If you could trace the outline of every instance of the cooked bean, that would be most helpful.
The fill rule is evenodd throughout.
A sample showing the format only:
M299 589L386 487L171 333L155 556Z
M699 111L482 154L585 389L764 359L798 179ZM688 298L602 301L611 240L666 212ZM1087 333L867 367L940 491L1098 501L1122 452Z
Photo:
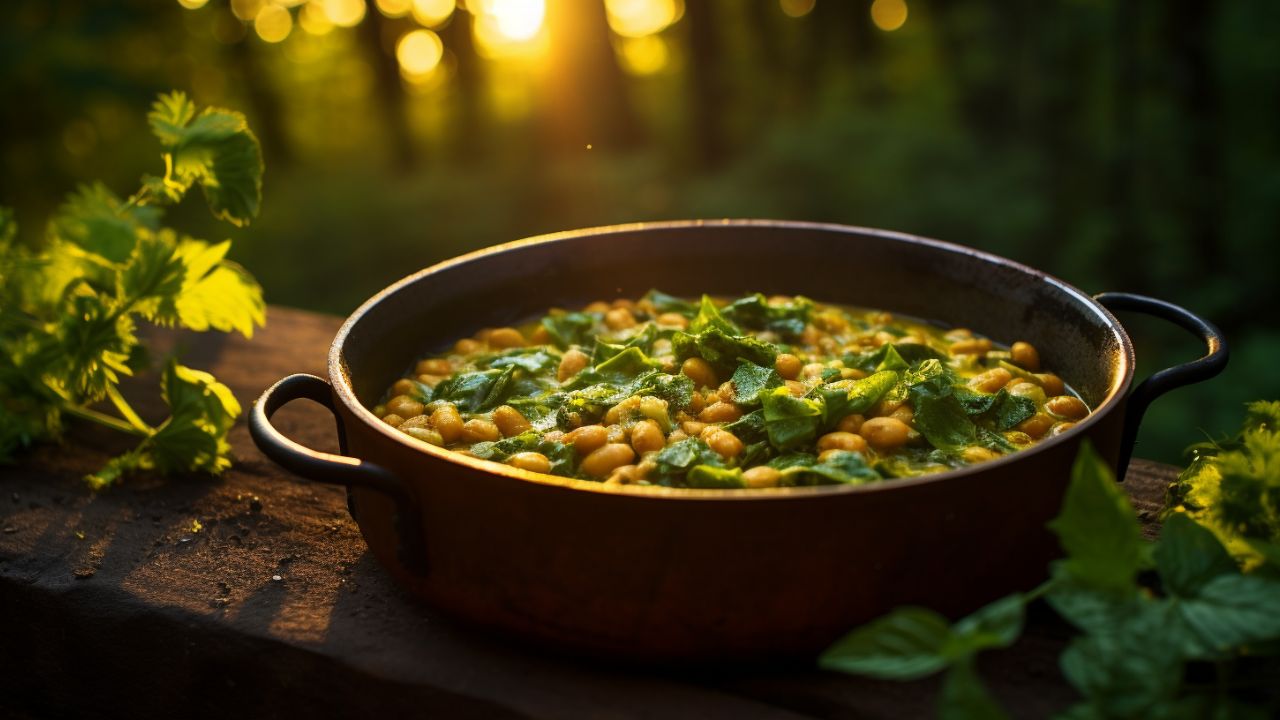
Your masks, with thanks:
M1038 351L1034 346L1026 342L1020 341L1014 343L1010 349L1010 353L1012 362L1020 367L1034 373L1040 371L1040 359Z
M406 418L422 414L425 408L424 404L407 395L397 395L385 405L388 411Z
M735 457L743 451L744 443L732 433L718 428L705 439L707 445L714 451L726 459L730 459Z
M413 381L405 378L396 381L392 386L392 393L397 396L402 395L409 395L417 391L417 385Z
M1045 402L1045 409L1057 417L1068 420L1075 421L1082 419L1088 414L1088 408L1081 400L1072 396L1063 395L1050 398Z
M835 428L839 431L850 433L858 433L866 419L862 414L851 414L842 417Z
M821 376L822 373L826 368L825 364L814 362L803 365L801 369L801 375L806 378L816 378Z
M681 372L692 380L696 387L718 387L719 381L711 365L701 358L692 357L685 360L681 367Z
M508 327L494 329L490 334L486 342L493 347L502 349L520 347L524 346L526 342L522 334L514 328Z
M529 343L536 345L544 345L552 343L553 339L548 329L543 325L539 324L529 335Z
M686 409L688 413L695 415L705 408L706 402L701 393L696 391L692 393L691 399Z
M700 435L707 426L707 424L699 421L687 421L681 424L682 430L690 436L696 437Z
M445 379L445 376L435 375L428 375L425 374L417 376L418 383L419 382L433 388Z
M911 430L907 425L897 419L889 417L875 417L864 422L859 433L871 446L878 450L892 450L905 444L909 438Z
M502 435L497 425L490 421L479 419L467 420L463 425L460 440L472 444L479 442L494 441L500 439Z
M688 327L688 320L682 315L678 313L671 312L658 315L655 322L660 325L670 327L675 327L682 330Z
M612 308L609 304L602 301L596 301L589 304L583 308L583 312L592 313L605 313Z
M519 411L508 405L501 405L492 412L492 420L504 437L513 437L531 429L532 425Z
M592 452L583 459L579 467L585 474L599 478L606 477L615 469L632 462L636 455L631 446L620 443L610 443L602 446Z
M870 413L873 417L886 417L890 415L904 404L905 400L886 397L880 400L871 408Z
M1076 426L1076 422L1059 422L1052 427L1050 431L1050 436L1056 436Z
M973 338L955 342L951 345L950 350L953 355L966 354L983 354L991 350L992 346L992 342L988 339L984 338Z
M609 474L609 478L603 482L607 485L628 485L635 484L639 478L639 471L636 465L626 464L613 469Z
M1003 368L995 368L972 377L967 383L970 388L987 393L995 393L1006 385L1012 378L1012 374L1007 370Z
M444 442L440 433L436 430L426 427L411 427L407 428L402 428L402 432L418 440L437 446L443 446Z
M1010 394L1021 397L1025 397L1033 401L1037 407L1042 406L1047 399L1044 389L1034 383L1021 380L1018 380L1008 387Z
M536 452L529 451L512 454L506 461L509 465L532 472L546 473L550 472L551 464L548 458L543 454Z
M784 380L795 380L800 374L803 367L803 363L797 356L786 353L780 353L775 360L775 369Z
M867 373L855 368L840 368L840 375L841 379L861 379L866 377Z
M979 446L971 446L965 448L961 454L962 458L969 463L975 463L982 462L998 458L1000 454L988 448Z
M849 452L848 450L837 448L831 448L820 452L817 457L819 462L825 462L834 458L839 453Z
M460 438L463 431L464 423L455 406L448 404L443 404L431 413L431 424L441 435L446 444L451 444Z
M745 487L754 488L777 487L781 479L781 473L777 470L771 467L765 465L755 466L744 471L742 478Z
M641 401L640 397L636 396L631 396L610 408L606 412L603 420L605 424L618 424L638 411Z
M817 442L817 449L821 451L834 449L852 451L864 451L867 447L867 441L859 435L844 431L834 431L820 437Z
M666 437L666 444L671 445L686 439L690 436L681 428L676 428Z
M731 422L740 418L742 414L741 410L737 406L730 402L719 401L705 408L698 416L698 420L704 423L718 423Z
M914 427L914 410L910 405L904 404L888 415L889 418L897 419L909 427Z
M457 354L466 355L476 352L482 348L483 344L473 339L467 338L456 341L454 349Z
M629 309L621 308L614 308L605 313L605 323L608 328L612 330L620 330L630 328L636 326L636 320L634 315Z
M788 380L784 383L791 395L796 397L800 397L804 395L808 392L808 387L802 382L794 380Z
M559 364L557 372L557 378L561 383L574 376L588 365L590 361L590 357L585 353L575 347L570 349L564 353Z
M436 358L423 360L417 363L415 369L415 374L421 375L423 374L447 376L452 373L453 369L450 360L443 358Z
M1056 420L1046 413L1039 413L1018 424L1015 428L1033 438L1041 438L1055 424Z
M1034 375L1048 396L1053 396L1062 395L1065 391L1065 386L1061 378L1054 374L1050 373Z
M600 425L587 425L571 431L564 435L563 441L574 446L577 455L587 455L606 444L608 437L608 432L606 428Z
M397 427L402 424L405 420L402 416L392 413L383 416L382 421L393 427Z
M631 444L635 451L642 455L647 452L659 450L665 446L666 442L662 431L657 422L650 419L638 421L631 429Z

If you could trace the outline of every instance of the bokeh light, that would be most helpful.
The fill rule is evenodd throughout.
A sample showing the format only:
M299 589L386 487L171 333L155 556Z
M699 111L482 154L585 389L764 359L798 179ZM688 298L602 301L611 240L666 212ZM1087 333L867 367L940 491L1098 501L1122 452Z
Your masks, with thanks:
M904 0L875 0L870 9L871 17L875 26L884 31L894 31L903 26L908 16L908 9Z
M398 18L407 15L412 9L414 4L412 0L376 0L376 6L383 15L390 18Z
M789 17L798 18L802 17L811 13L816 4L815 0L780 0L780 6L783 13Z
M609 25L614 32L625 37L641 37L660 32L680 19L684 11L683 0L605 0Z
M299 12L298 23L304 31L312 35L320 36L330 32L334 26L326 13L321 0L310 0Z
M620 59L624 68L628 73L641 76L658 74L670 66L671 53L669 45L662 37L655 35L634 38L622 37L618 45Z
M366 12L366 0L324 0L323 8L329 20L335 25L341 27L353 27L361 22Z
M423 80L437 68L443 56L443 43L437 34L428 29L418 29L406 33L396 44L396 56L403 77L410 82Z
M436 27L446 22L455 10L455 0L412 0L411 7L414 19L420 24L426 27Z
M546 34L543 30L545 17L545 4L543 0L470 0L467 5L474 17L472 29L477 52L482 56L491 59L525 58L546 52Z
M203 7L209 0L178 0L179 4L186 9L197 9Z
M247 22L252 22L256 17L258 13L265 5L265 0L231 0L230 7L233 14L242 21Z
M290 34L293 24L293 18L289 10L282 6L273 4L263 7L253 20L255 32L263 40L270 43L282 42Z

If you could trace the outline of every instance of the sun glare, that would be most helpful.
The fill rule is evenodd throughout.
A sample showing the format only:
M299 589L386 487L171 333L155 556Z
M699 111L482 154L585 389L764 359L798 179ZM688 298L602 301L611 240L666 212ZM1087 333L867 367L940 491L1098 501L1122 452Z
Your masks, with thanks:
M684 11L683 0L606 0L606 7L609 25L617 35L634 38L654 34L660 32L680 19Z
M473 0L468 6L476 6L477 21L484 21L491 25L498 35L512 42L525 42L534 38L542 27L545 16L545 0L489 0L477 1Z

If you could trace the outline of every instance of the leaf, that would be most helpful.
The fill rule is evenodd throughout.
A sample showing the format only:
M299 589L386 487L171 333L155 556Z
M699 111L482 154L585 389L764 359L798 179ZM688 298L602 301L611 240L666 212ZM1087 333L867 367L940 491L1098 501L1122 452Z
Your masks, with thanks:
M938 702L938 717L942 720L1001 720L1009 716L986 688L975 671L971 660L963 660L952 665L945 674Z
M724 317L709 296L703 295L701 299L698 312L689 324L689 333L698 334L711 330L716 330L728 336L739 336L743 334L739 328Z
M597 318L591 314L580 312L572 312L554 311L541 320L541 325L547 330L556 346L561 350L565 350L574 345L585 347L592 343Z
M917 367L926 360L933 359L943 363L949 360L949 355L924 344L918 343L903 343L897 344L885 343L875 350L862 353L848 353L843 356L844 366L858 369L869 373L873 372L880 366L891 351L900 359L912 367Z
M435 389L435 399L446 400L453 403L463 412L478 412L486 402L499 378L510 373L510 368L459 373L441 382Z
M920 384L912 388L911 395L914 412L914 427L935 447L950 453L957 453L967 447L978 443L978 429L968 416L955 397L949 393L941 396L922 390Z
M674 312L689 317L695 315L698 311L697 305L654 289L651 289L645 296L654 306L658 313Z
M823 408L822 425L824 429L834 428L846 415L866 412L898 383L898 374L891 371L884 371L856 380L844 380L816 386L809 395L821 401Z
M887 344L882 360L875 368L877 372L888 371L901 371L909 369L910 365L902 357L892 344Z
M1145 717L1154 708L1175 698L1183 673L1183 663L1176 646L1165 633L1169 620L1169 610L1167 606L1148 603L1148 608L1109 632L1088 634L1074 639L1060 658L1060 667L1068 680L1103 717Z
M763 294L757 293L734 301L725 307L722 312L724 318L738 326L763 331L770 331L786 337L795 337L803 332L809 318L813 303L805 298L797 298L791 302L775 305L769 303Z
M731 489L744 487L742 476L743 472L741 468L730 468L718 467L710 465L701 464L695 466L687 473L686 480L688 487L695 488L720 489Z
M783 385L783 380L773 367L767 368L745 361L740 363L731 380L734 390L734 400L736 404L750 407L760 404L760 396L768 390Z
M702 440L698 438L689 438L667 446L652 457L657 466L652 477L656 484L668 486L683 486L688 472L697 466L724 467L723 459Z
M568 382L563 385L566 389L574 389L595 384L607 384L621 386L651 371L661 364L651 359L637 347L628 347L597 366L580 371Z
M246 337L251 337L255 326L265 325L266 309L261 288L253 277L239 265L222 258L229 247L229 241L212 245L189 239L179 244L178 255L188 265L181 291L167 307L167 317L184 327L198 331L213 329L225 332L237 331Z
M926 677L947 667L951 660L945 653L952 640L952 632L945 618L930 610L917 607L903 607L851 632L826 650L819 658L819 667L846 673L886 679L910 680Z
M101 183L80 186L58 209L49 226L49 234L58 240L72 244L111 263L124 263L133 252L142 224L133 213L124 209L122 202Z
M193 184L200 184L213 215L241 227L257 215L261 197L262 158L258 142L240 112L209 107L196 116L193 106L182 92L159 97L148 116L153 132L167 151L169 160L163 184L172 191L166 197L175 201Z
M840 451L833 453L822 461L807 453L795 453L777 458L769 462L770 466L782 471L783 478L781 484L787 486L803 486L827 484L860 484L882 480L878 473L867 465L865 459L861 453L850 451Z
M546 456L551 463L550 474L569 477L574 474L576 456L572 445L545 440L539 432L528 432L498 441L476 443L469 448L469 452L476 458L498 462L504 462L512 455L522 452L536 452Z
M822 408L819 403L809 399L792 397L787 388L781 387L762 396L764 422L770 443L781 451L807 445L814 441L822 415Z
M1153 553L1165 592L1182 597L1193 597L1210 581L1221 575L1236 574L1240 571L1235 562L1210 530L1201 526L1185 514L1177 513L1168 517L1163 526L1160 539Z
M225 436L242 408L226 386L216 381L211 374L183 366L172 360L167 365L162 381L162 394L171 411L171 417L161 425L146 445L154 460L154 467L162 472L185 471L201 471L217 474L230 465L230 446Z
M540 348L517 348L499 354L487 360L477 362L477 365L490 369L514 366L532 374L542 373L558 366L560 358Z
M979 421L985 421L997 430L1002 431L1010 429L1036 414L1036 403L1029 398L1013 395L1003 388L994 394L978 392L963 386L953 386L952 393L967 414Z
M1134 578L1142 562L1141 533L1135 514L1125 494L1115 482L1111 469L1094 450L1092 444L1086 441L1077 456L1060 514L1049 524L1067 555L1063 567L1070 576L1084 586L1122 594L1135 592Z
M1120 593L1104 591L1082 584L1069 574L1061 563L1056 563L1052 588L1046 596L1046 601L1058 614L1081 630L1091 633L1105 633L1127 622L1136 614L1142 612L1145 602L1137 593Z
M954 631L964 649L971 652L983 649L1009 647L1020 637L1023 628L1026 600L1021 594L1016 593L996 600L957 622L954 627Z
M1174 605L1179 615L1203 647L1213 652L1224 653L1240 646L1271 641L1280 640L1280 580L1268 578L1235 574L1220 574L1207 581L1192 597L1179 598Z
M765 367L773 367L778 351L771 345L752 337L730 335L718 328L712 328L697 334L678 332L674 333L672 341L677 359L683 360L689 357L700 357L715 367L718 372L727 373L736 368L739 362L746 361Z

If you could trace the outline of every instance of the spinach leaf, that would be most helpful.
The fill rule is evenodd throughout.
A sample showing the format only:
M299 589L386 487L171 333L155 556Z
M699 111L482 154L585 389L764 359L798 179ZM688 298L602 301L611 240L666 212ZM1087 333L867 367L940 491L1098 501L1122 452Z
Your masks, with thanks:
M476 443L469 448L470 453L480 459L504 462L512 455L522 452L537 452L547 457L551 462L550 474L562 476L572 476L574 472L574 463L576 458L572 445L544 440L539 432L527 432L516 436L497 441Z
M810 399L793 397L785 387L776 389L762 396L765 425L770 443L780 450L792 449L813 442L820 424L823 410L820 402Z
M723 426L724 430L730 432L745 444L752 444L767 441L768 435L763 410L758 409L744 415L737 420ZM744 460L743 465L749 464Z
M515 368L510 366L504 368L460 373L445 380L435 387L434 400L446 400L456 405L460 411L468 413L480 412L498 405L509 394L508 390Z
M896 356L910 366L916 366L926 360L933 359L944 363L949 359L946 354L927 345L918 343L908 343L892 344L886 343L875 350L862 353L848 353L843 356L844 366L859 369L868 373L876 371L885 360L891 351Z
M673 346L677 359L682 360L695 356L704 359L723 375L733 371L740 361L747 361L760 366L773 367L778 352L772 345L752 337L729 334L718 328L714 327L695 334L677 331L672 338Z
M637 347L627 347L598 365L583 370L562 386L567 389L574 389L596 384L623 385L641 376L659 366L658 362L651 359Z
M1035 402L1028 398L1013 395L1003 388L993 394L978 392L963 386L953 386L952 393L967 414L989 424L995 429L1001 431L1008 430L1035 415L1036 411Z
M808 321L813 306L812 301L805 298L798 298L793 302L780 305L770 305L763 294L757 293L734 301L722 310L724 317L741 327L775 332L786 337L795 337L802 333Z
M898 383L899 374L892 371L882 371L861 379L816 386L809 395L821 401L823 406L823 429L834 428L838 422L847 415L866 412Z
M917 385L910 390L915 416L915 428L935 447L950 453L958 452L968 446L978 443L978 428L970 419L954 395L948 393L940 395L926 385Z
M517 348L497 355L489 359L476 364L492 369L512 366L519 367L532 374L537 374L558 366L560 358L540 348Z
M716 330L728 336L735 336L742 335L741 330L735 325L724 317L709 296L703 294L698 312L689 324L689 332L696 334L711 330Z
M542 326L547 330L556 346L561 350L565 350L574 345L585 347L590 344L594 336L594 330L599 314L580 312L572 312L554 311L541 320Z
M645 296L654 306L658 313L675 312L690 317L698 313L698 306L689 302L654 289L651 289Z
M660 485L678 487L684 485L689 471L696 466L724 467L725 465L720 455L713 450L703 441L697 438L689 438L667 446L658 452L653 458L657 466L651 480Z
M664 400L668 403L668 411L673 414L688 407L692 399L692 395L695 389L693 381L683 374L675 375L660 372L656 372L644 382L644 389L646 393Z
M881 347L887 348L884 352L882 360L876 367L876 371L900 371L909 369L910 365L899 353L892 344L886 344Z
M761 394L769 390L783 385L783 380L773 367L763 367L747 361L740 363L731 380L734 390L734 403L745 406L755 406L759 404Z
M727 468L703 464L695 465L687 474L686 479L688 487L695 488L722 489L744 488L742 477L743 472L741 468Z
M653 342L657 337L658 333L656 326L648 323L643 330L623 343L617 344L609 343L596 338L590 361L592 365L597 365L619 354L628 348L634 347L647 354L651 350Z
M807 453L792 453L774 458L767 464L780 471L783 476L781 484L788 486L803 486L829 484L857 484L881 480L881 475L869 467L861 453L842 451L833 453L825 460L820 461L814 456Z

